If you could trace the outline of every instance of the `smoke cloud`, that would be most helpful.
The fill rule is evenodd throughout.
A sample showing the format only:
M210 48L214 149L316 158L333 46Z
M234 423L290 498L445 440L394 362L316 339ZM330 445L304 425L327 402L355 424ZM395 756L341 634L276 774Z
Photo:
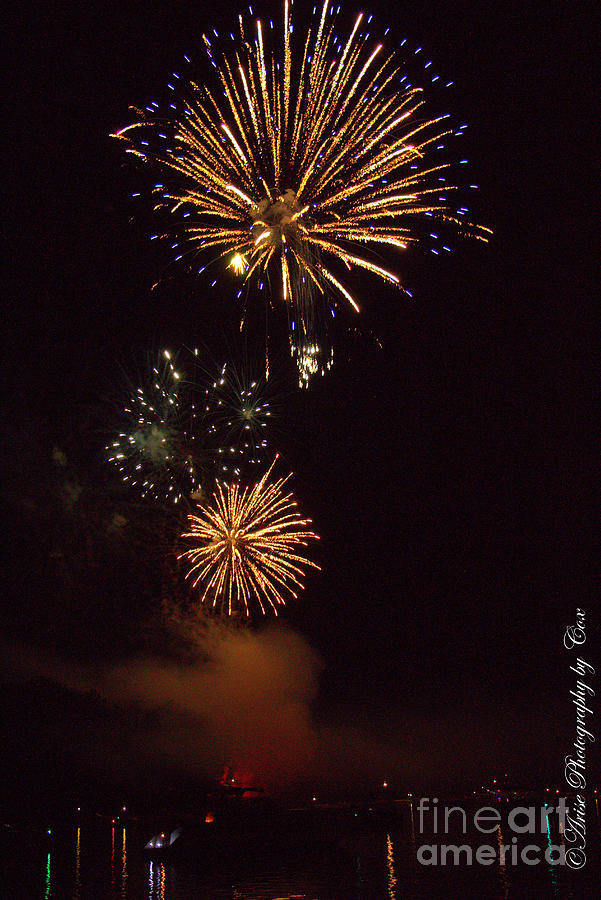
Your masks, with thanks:
M196 623L173 618L165 644L171 644L171 655L143 655L114 664L86 668L24 649L6 648L4 662L10 670L29 677L43 677L74 691L98 695L115 715L91 726L80 738L92 755L97 751L125 776L128 768L148 772L161 766L215 779L228 765L238 784L263 788L272 793L285 793L302 784L332 784L350 775L354 780L369 771L380 773L389 752L355 728L317 723L315 710L323 661L303 636L280 624L270 624L258 632L215 622Z
M269 786L291 781L307 772L317 753L318 737L313 721L312 706L316 696L322 661L302 637L288 629L272 626L258 633L212 625L194 636L195 656L191 660L179 661L148 657L127 662L110 669L104 676L103 690L112 701L124 704L132 703L157 712L159 726L150 737L151 751L164 753L180 764L198 766L208 774L214 774L225 764L231 765L238 779Z

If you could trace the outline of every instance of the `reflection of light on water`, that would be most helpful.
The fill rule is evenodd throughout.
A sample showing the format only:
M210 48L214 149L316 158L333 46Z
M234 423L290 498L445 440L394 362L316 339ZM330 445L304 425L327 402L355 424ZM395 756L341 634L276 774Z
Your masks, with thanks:
M358 882L361 887L363 884L363 878L361 870L361 864L360 857L358 854L356 857L356 866Z
M46 886L45 896L44 900L48 900L51 896L51 855L49 852L47 857L46 876Z
M501 885L504 898L508 898L510 889L510 879L506 868L505 855L505 847L504 840L500 825L499 824L497 832L499 851L499 869Z
M115 829L113 825L112 832L112 837L111 860L111 885L114 886L115 880Z
M166 872L164 864L151 861L149 865L149 900L156 900L157 897L160 900L164 900L165 896L166 878Z
M393 844L390 835L387 835L387 855L388 877L388 888L390 900L396 900L395 884L397 880L395 876L394 865Z
M127 893L127 865L126 842L126 829L124 826L123 830L122 841L122 886L121 897L125 900Z
M500 825L499 825L497 830L498 834L499 858L500 866L503 867L505 866L505 846L503 842L503 837Z
M554 866L551 862L548 867L552 884L553 896L559 896L559 884L555 864ZM547 842L549 850L549 858L553 859L556 854L552 854L550 849L552 846L552 842L550 830L549 815L548 813L546 817L547 837Z
M81 829L79 826L77 830L76 849L75 876L75 881L74 900L79 900L80 896L81 888L80 861L80 849Z
M413 849L415 850L415 831L414 827L413 804L412 800L409 805L410 811L411 835L411 840Z

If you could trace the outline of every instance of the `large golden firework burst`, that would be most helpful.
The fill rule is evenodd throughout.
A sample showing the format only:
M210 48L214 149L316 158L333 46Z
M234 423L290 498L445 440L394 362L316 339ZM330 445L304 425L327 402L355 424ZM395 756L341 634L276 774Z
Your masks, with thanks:
M359 312L359 305L344 282L344 274L356 266L396 285L400 277L380 265L376 252L391 246L398 251L419 238L418 222L428 215L443 219L467 233L485 240L487 230L455 216L448 194L454 190L442 173L451 165L440 158L441 141L453 131L443 116L431 118L422 110L425 100L421 88L405 88L399 61L380 44L370 48L361 30L364 15L360 13L346 41L339 41L334 29L335 9L326 0L305 36L293 36L289 2L285 0L282 39L270 47L266 28L257 20L255 37L247 36L240 16L238 49L215 60L210 38L203 38L219 81L218 89L192 83L187 97L172 83L179 104L173 103L170 118L159 119L155 103L134 123L114 135L128 142L128 151L158 164L161 171L176 178L155 188L173 213L187 209L185 231L195 250L210 250L248 284L266 281L271 285L270 302L280 297L288 306L290 343L303 383L330 364L329 350L322 343L331 316L340 300Z
M201 600L228 615L241 613L249 617L252 605L257 604L264 615L270 608L277 615L279 606L284 605L286 596L298 597L296 591L303 587L304 567L320 568L303 554L302 549L319 536L306 528L312 523L309 519L302 519L292 494L282 490L291 476L270 480L275 460L260 481L251 487L242 487L238 482L223 486L219 484L211 499L205 504L199 504L196 513L189 516L189 530L181 536L195 545L180 555L190 566L187 576L193 581L193 588L200 586Z

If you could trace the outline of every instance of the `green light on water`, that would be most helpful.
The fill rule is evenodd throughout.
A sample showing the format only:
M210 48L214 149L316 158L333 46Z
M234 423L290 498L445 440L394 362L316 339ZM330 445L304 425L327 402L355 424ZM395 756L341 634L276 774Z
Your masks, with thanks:
M46 880L46 887L45 896L44 900L48 900L51 896L51 871L50 867L51 863L51 857L50 852L47 857Z

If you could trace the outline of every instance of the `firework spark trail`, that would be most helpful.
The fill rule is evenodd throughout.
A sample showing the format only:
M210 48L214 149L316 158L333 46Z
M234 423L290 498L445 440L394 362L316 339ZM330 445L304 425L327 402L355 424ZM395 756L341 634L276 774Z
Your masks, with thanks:
M431 118L424 114L422 89L403 86L394 54L386 55L381 43L370 51L361 30L363 15L358 16L346 43L339 41L326 15L330 6L326 0L319 14L319 24L308 31L298 59L291 39L292 27L289 5L285 0L282 40L267 48L262 22L256 21L256 39L247 37L241 16L239 49L216 64L210 40L205 36L206 51L217 72L220 91L192 83L190 96L168 126L146 117L114 135L128 142L128 151L155 162L162 171L175 176L173 186L156 188L173 213L186 207L193 215L184 229L193 249L214 249L218 259L227 257L246 284L266 278L288 307L291 346L303 384L314 371L323 371L332 360L319 345L326 335L328 319L341 299L357 312L359 305L332 267L361 268L397 285L398 276L355 251L363 246L402 248L420 239L419 223L425 215L440 219L469 236L486 241L490 230L466 222L463 209L454 214L447 195L455 190L443 174L452 164L438 161L441 141L454 132L446 116ZM153 139L154 149L141 137L157 126L164 128ZM269 277L274 265L281 270L278 279Z
M192 579L194 589L201 583L201 600L229 615L242 612L249 617L251 601L255 601L263 615L270 609L276 614L288 595L297 598L297 590L303 588L302 579L305 567L320 568L303 554L302 549L319 536L307 529L311 520L301 518L292 493L282 490L291 476L270 480L275 460L264 475L253 487L243 487L239 483L223 486L219 484L210 501L199 506L196 513L189 516L190 530L181 536L195 545L180 555L190 566L187 576Z

